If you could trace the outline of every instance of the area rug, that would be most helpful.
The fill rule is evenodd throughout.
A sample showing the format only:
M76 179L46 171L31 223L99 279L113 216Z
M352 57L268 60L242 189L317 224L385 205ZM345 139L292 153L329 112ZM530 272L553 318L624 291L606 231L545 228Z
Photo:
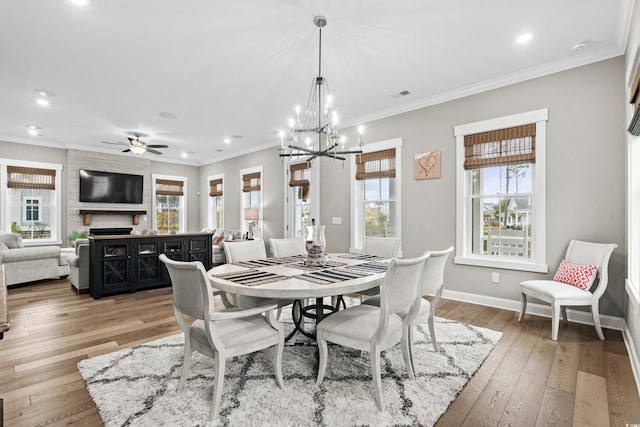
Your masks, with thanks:
M214 425L247 426L333 426L370 425L374 426L433 425L480 366L502 335L498 332L436 317L436 332L440 350L435 352L430 341L427 325L417 328L415 353L417 377L414 381L408 379L399 345L382 354L382 383L385 411L379 412L375 404L370 371L369 354L334 345L330 346L327 373L321 386L316 386L316 343L305 338L294 340L284 347L283 372L286 390L278 388L274 376L271 352L266 350L227 361L221 409L214 423L208 422L214 380L212 360L195 352L189 378L182 392L176 391L183 354L183 334L164 338L131 348L80 361L78 368L106 426L203 426Z

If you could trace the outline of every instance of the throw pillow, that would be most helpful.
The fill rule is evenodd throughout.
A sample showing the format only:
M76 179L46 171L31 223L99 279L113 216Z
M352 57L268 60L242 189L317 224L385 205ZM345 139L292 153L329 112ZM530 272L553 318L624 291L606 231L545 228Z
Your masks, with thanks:
M0 250L7 250L8 248L8 247L4 242L0 242Z
M224 237L224 241L232 241L234 238L233 234L229 234Z
M23 244L22 238L19 234L9 233L0 233L0 239L9 249L22 248Z
M562 261L553 279L553 280L575 286L587 291L592 284L595 278L597 270L597 265L577 265L570 263L563 259Z
M214 242L215 245L218 245L225 239L224 236L220 236L216 238Z

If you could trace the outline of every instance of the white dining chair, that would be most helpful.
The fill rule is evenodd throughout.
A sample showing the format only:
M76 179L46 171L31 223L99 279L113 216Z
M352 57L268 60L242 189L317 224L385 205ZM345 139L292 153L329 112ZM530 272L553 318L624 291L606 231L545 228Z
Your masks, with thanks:
M281 389L285 389L282 374L282 360L284 344L284 328L274 317L275 304L251 308L246 310L216 311L211 292L211 285L204 267L200 261L188 262L174 261L162 254L158 257L167 267L171 279L173 291L174 311L177 322L185 335L184 355L178 389L182 390L186 382L191 363L192 351L196 351L215 360L215 379L209 420L213 420L218 415L223 388L226 359L273 347L274 353L273 363L277 384Z
M372 255L387 258L399 258L402 256L401 245L401 238L389 238L371 237L365 236L364 239L362 253L368 255ZM375 287L358 293L360 296L360 301L363 302L365 296L379 295L380 291L380 287Z
M306 255L306 249L304 240L301 238L271 238L269 242L270 242L271 253L273 257L277 258L282 257L289 257L299 255Z
M376 403L379 410L383 412L383 407L380 353L400 343L406 369L410 379L414 379L413 367L411 361L409 343L409 328L419 309L421 296L420 284L425 262L430 255L426 254L421 257L403 260L394 258L390 263L381 288L380 306L366 305L362 304L339 311L322 320L317 326L317 340L319 351L319 363L317 385L322 383L326 372L328 355L328 342L334 343L363 351L369 351L371 358L371 371ZM409 306L408 313L403 317L398 315L402 312L406 312Z
M554 280L533 280L525 281L520 284L521 292L521 309L518 321L523 321L527 306L527 298L531 297L545 302L551 305L552 319L552 340L556 341L559 327L559 316L561 311L564 322L567 323L566 306L590 306L596 331L600 341L605 339L601 327L599 313L599 301L605 291L608 284L608 266L610 257L617 245L585 242L572 239L566 251L565 260L576 267L594 265L598 267L588 279L587 289L581 289L580 287ZM599 278L596 288L595 282L596 278Z
M430 256L425 264L421 281L421 293L423 297L420 301L420 307L412 326L410 330L410 352L413 367L414 353L414 344L413 339L415 326L428 322L430 336L434 351L438 352L439 350L436 337L434 320L435 316L435 310L441 298L444 287L444 272L447 260L454 249L453 246L444 250L436 251L430 251L424 252ZM363 304L380 306L380 296L376 295L364 301ZM426 296L433 297L431 301L425 299ZM400 313L401 316L407 313Z

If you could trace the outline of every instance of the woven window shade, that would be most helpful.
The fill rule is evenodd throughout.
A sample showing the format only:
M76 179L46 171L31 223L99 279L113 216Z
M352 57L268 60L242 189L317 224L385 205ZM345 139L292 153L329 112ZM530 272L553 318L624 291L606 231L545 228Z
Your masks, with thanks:
M55 181L56 171L54 170L11 166L7 166L7 176L8 174L7 184L7 188L35 189L55 190Z
M242 191L245 192L260 191L261 187L260 180L261 175L260 171L255 173L247 174L243 175L243 186Z
M640 136L640 68L636 74L632 87L631 92L630 103L634 104L634 113L629 125L628 131L633 135Z
M535 163L535 141L536 123L464 136L465 155L464 169L469 170L487 167L526 163Z
M310 174L311 162L304 162L290 165L290 178L289 187L301 187L310 185Z
M184 183L181 181L158 179L156 181L156 195L165 195L184 196L183 187Z
M210 180L209 184L210 186L210 191L209 196L213 197L218 196L222 196L223 194L223 180L221 179L217 179L213 180Z
M387 150L356 155L356 180L361 180L375 178L392 177L396 177L395 158L395 148Z

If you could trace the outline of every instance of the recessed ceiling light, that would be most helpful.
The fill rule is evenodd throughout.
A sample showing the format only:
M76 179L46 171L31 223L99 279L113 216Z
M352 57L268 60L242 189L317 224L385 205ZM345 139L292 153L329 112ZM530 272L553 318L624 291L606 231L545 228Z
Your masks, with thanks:
M234 139L241 139L244 137L240 135L232 135L231 138Z
M37 129L29 129L28 128L27 133L32 136L37 136L39 132L38 131Z
M529 33L527 33L520 35L516 40L516 42L522 44L527 42L531 40L533 36Z
M224 138L224 143L228 144L232 141L231 140L230 138Z
M161 117L168 119L173 119L177 118L177 115L173 113L169 112L160 112L158 115Z
M36 89L33 91L41 97L55 97L56 95L56 94L50 91L43 89Z
M77 5L83 6L88 5L89 1L87 0L69 0L73 3Z
M181 155L182 158L186 158L188 157L188 153L186 152L182 152Z
M223 150L222 149L218 149L215 151L219 152L223 152Z
M37 104L44 107L49 106L49 104L50 104L48 100L43 98L38 98L36 101Z
M31 125L27 125L28 130L29 129L33 129L37 130L41 129L41 128L33 124L29 124Z

